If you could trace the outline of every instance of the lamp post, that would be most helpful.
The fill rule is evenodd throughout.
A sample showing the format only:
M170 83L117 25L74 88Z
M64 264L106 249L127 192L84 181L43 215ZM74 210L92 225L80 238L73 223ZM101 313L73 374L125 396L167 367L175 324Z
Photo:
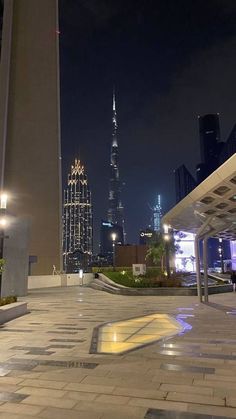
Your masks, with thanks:
M169 239L170 241L169 226L165 224L163 226L164 233L163 237L165 241L165 249L166 263L166 267L167 277L169 280L170 276L170 268L169 251Z
M116 233L112 233L111 235L112 241L113 257L113 270L115 270L115 243L117 236L117 234Z
M4 193L3 192L0 196L0 261L2 262L3 257L4 241L4 230L7 224L7 221L5 217L7 205L7 195ZM2 269L3 265L1 262L0 279L0 299L2 295Z
M223 253L222 238L219 238L219 246L218 250L220 258L221 264L221 272L223 275L224 271L224 257Z

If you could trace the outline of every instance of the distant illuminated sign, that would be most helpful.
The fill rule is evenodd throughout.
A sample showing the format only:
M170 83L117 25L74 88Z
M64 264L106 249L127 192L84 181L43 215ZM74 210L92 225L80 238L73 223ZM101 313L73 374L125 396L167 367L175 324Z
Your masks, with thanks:
M152 232L141 232L140 235L140 237L145 237L150 238L154 235L153 234Z
M105 226L112 227L112 224L109 222L102 222L102 225Z

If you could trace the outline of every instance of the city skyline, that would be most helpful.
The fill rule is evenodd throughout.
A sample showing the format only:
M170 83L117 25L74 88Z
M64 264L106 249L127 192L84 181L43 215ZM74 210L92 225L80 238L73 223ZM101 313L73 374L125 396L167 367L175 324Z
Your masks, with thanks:
M67 167L74 156L79 155L87 164L88 173L95 182L92 186L94 199L95 225L99 225L107 210L107 196L109 188L109 168L106 161L110 151L111 131L111 90L115 82L118 101L120 140L119 144L120 170L126 183L122 198L124 203L128 242L137 242L139 228L149 224L149 204L159 192L162 196L163 213L175 204L175 191L172 171L185 161L189 171L194 174L196 165L200 160L198 129L198 115L220 113L222 138L226 138L235 122L234 106L236 91L234 68L235 60L236 29L234 24L236 16L236 3L229 1L220 3L212 1L196 3L182 0L180 8L178 2L171 1L165 2L118 1L110 7L105 1L79 2L60 1L60 30L63 166ZM98 243L99 231L98 227L94 237Z

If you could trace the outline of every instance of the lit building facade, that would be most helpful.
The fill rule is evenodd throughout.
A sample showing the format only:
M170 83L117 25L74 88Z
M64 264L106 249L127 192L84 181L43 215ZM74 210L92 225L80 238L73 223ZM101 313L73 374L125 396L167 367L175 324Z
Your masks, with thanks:
M235 270L236 272L236 241L232 241L230 242L231 252L231 256L232 266L232 270Z
M175 244L178 246L178 249L175 256L175 266L177 271L183 271L188 272L195 271L195 256L194 243L195 235L191 233L187 232L180 231L174 233Z
M121 226L123 230L123 241L125 238L124 211L121 199L121 184L119 174L118 149L118 129L116 108L116 104L115 91L113 91L113 103L112 134L112 140L110 162L110 171L109 194L109 201L107 217L108 222Z
M161 230L161 220L162 216L161 199L161 195L158 194L155 202L153 207L151 207L152 213L152 217L151 221L152 225L152 229L156 232Z
M68 175L68 185L64 193L64 206L63 229L63 259L64 271L71 273L76 273L82 268L87 269L91 261L93 245L93 222L91 196L91 192L89 187L87 175L83 166L79 160L75 159L75 163L71 167L71 171Z

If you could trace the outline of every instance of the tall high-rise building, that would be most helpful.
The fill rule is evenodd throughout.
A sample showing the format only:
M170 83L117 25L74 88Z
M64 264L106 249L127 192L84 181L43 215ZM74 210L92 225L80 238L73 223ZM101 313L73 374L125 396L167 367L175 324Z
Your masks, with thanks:
M123 244L123 231L122 226L118 225L119 224L114 224L108 221L103 221L103 219L101 223L100 238L100 255L104 258L103 262L107 264L112 264L113 260L114 252L114 246Z
M162 210L161 205L161 195L158 194L155 202L153 207L151 207L152 213L152 217L151 221L152 223L152 227L153 231L160 231L161 227Z
M193 190L196 186L196 182L192 175L191 174L185 166L186 165L182 165L174 171L175 176L175 180L176 200L176 204L180 201Z
M30 226L29 249L32 263L32 274L51 274L55 264L58 270L62 268L61 233L61 161L60 138L60 105L59 82L59 55L58 0L39 1L34 0L6 0L0 4L3 9L3 18L1 42L0 83L0 176L1 190L8 192L10 197L7 210L16 220L20 217L28 218Z
M116 107L116 103L115 90L113 90L113 107L112 130L112 140L110 162L110 172L109 195L109 202L108 213L107 218L110 223L116 224L122 227L123 231L123 235L125 239L124 216L124 208L121 201L121 184L119 174L118 149L118 129Z
M209 175L218 167L219 152L221 147L220 137L220 133L219 114L208 114L203 116L198 117L199 125L200 147L201 160L201 164L197 166L197 178L199 183L205 179Z
M219 164L222 164L235 153L236 153L236 124L235 124L226 142L224 144L223 142L223 147L220 154L219 159Z
M88 178L83 165L81 164L80 160L75 159L74 165L71 166L71 171L68 175L67 189L64 192L64 206L63 229L63 258L64 270L67 272L78 272L81 268L86 269L89 265L91 261L93 245L93 228L91 194L88 182Z

